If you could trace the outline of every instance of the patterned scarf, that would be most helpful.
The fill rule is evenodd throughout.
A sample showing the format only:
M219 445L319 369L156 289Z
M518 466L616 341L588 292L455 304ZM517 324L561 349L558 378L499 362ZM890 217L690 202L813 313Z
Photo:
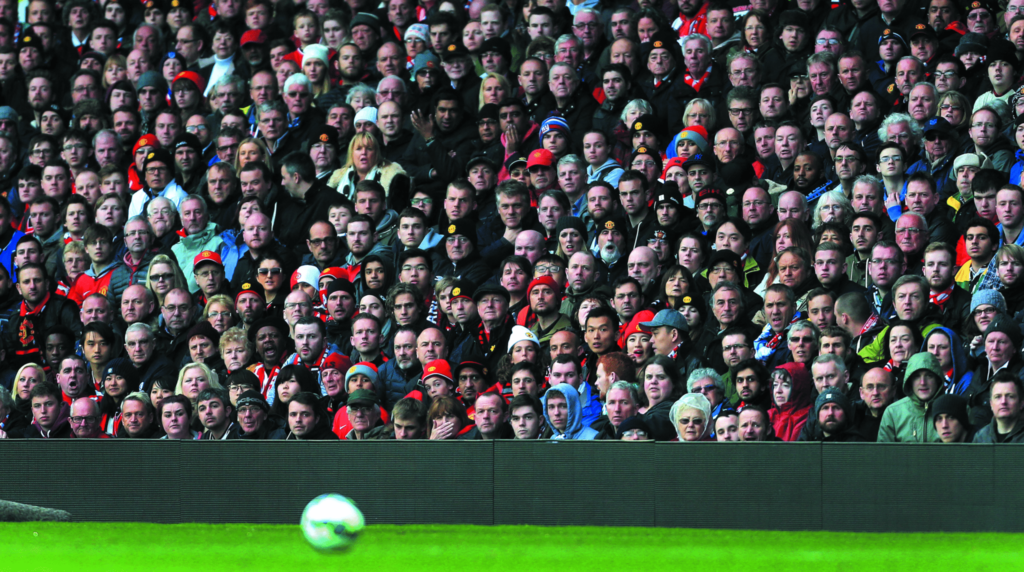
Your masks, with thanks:
M755 350L755 358L764 363L775 351L784 340L787 329L777 333L773 331L770 324L767 324L764 330L754 342ZM789 326L803 318L803 314L797 311L789 324Z
M699 78L695 78L687 71L684 75L684 82L695 90L699 93L701 85L706 81L710 74L712 68L709 66L703 75Z
M940 309L945 310L944 305L949 299L953 290L954 286L950 286L949 288L943 291L939 292L930 292L929 296L930 298L930 302L937 305Z
M864 333L869 331L879 322L880 318L878 314L872 314L864 324L861 330L858 335L863 335Z

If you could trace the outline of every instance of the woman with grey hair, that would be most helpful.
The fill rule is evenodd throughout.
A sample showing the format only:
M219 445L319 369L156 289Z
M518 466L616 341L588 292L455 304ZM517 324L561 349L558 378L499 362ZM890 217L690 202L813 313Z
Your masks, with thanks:
M851 224L855 212L851 202L842 190L834 190L823 193L814 208L812 228L817 230L823 223L830 222L837 222L843 224L848 228Z
M710 440L711 405L709 401L703 394L695 393L688 393L680 398L672 405L669 416L676 431L678 442L692 442L706 440Z

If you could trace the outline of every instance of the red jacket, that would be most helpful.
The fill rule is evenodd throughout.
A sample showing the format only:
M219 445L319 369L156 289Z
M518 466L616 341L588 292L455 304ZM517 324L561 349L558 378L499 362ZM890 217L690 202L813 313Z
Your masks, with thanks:
M769 414L776 436L783 441L796 441L807 419L811 406L811 376L806 365L791 362L775 368L787 371L792 381L789 400L780 407L774 404Z

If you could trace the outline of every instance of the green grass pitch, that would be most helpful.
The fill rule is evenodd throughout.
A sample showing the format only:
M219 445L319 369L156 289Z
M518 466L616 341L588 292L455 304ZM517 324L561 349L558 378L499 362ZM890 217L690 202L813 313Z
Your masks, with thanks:
M628 570L675 572L680 570L731 571L860 571L954 570L960 572L1016 568L1021 561L1024 534L871 534L812 532L781 532L585 527L386 525L368 527L349 553L323 555L315 552L305 542L297 525L161 525L134 523L21 523L0 525L0 572L57 571L171 571L194 572L274 570L284 572L354 571L457 572L461 570L526 572L579 570L588 572Z

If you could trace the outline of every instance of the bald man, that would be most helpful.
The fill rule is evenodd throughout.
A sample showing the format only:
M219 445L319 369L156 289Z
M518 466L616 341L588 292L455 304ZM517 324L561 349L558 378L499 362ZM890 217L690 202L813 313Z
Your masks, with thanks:
M109 438L111 437L102 431L100 408L97 402L90 398L81 398L74 401L71 408L70 418L73 437L80 438Z
M780 195L777 208L778 218L781 221L790 218L795 218L803 221L807 224L811 213L807 203L806 197L801 193L797 191L787 191Z
M731 163L744 155L745 147L743 136L737 129L730 127L719 130L714 139L714 151L717 158L722 164Z
M522 256L528 259L533 266L537 261L545 252L544 245L546 241L540 232L533 230L526 230L519 233L514 244L514 254L518 256Z
M627 274L639 282L646 296L650 291L657 279L659 272L657 254L650 248L646 246L641 246L632 250L628 258L627 265Z

